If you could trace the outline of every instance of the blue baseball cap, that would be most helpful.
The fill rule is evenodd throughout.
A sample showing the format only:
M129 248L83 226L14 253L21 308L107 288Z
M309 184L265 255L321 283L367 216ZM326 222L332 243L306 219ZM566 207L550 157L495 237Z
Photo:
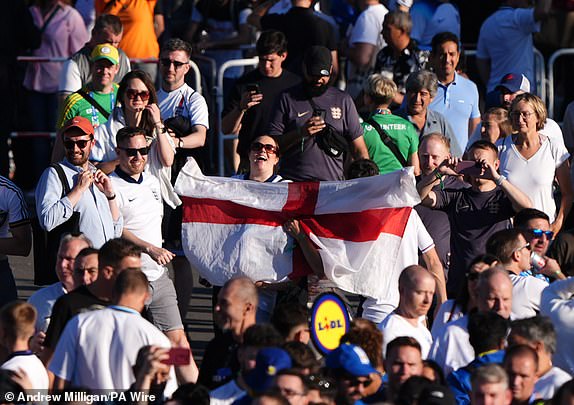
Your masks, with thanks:
M502 77L500 83L496 87L496 89L504 88L508 90L510 93L514 93L518 91L522 91L526 93L530 92L530 83L528 78L524 75L520 73L509 73Z
M341 369L350 374L356 377L363 376L368 376L369 374L377 372L372 366L364 350L360 347L352 344L344 343L327 355L326 362L326 367L333 369Z
M263 392L269 389L277 373L282 370L292 367L292 362L290 356L285 350L275 347L270 347L259 350L256 358L256 365L254 369L248 372L245 376L245 381L250 388L257 393Z

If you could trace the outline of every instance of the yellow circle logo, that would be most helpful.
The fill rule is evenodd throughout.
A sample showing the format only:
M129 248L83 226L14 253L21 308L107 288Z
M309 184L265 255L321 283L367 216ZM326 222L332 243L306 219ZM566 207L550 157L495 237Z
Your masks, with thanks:
M335 349L339 346L341 336L345 334L349 328L350 319L345 305L341 298L334 294L321 294L315 301L311 313L311 319L310 326L312 339L318 350L325 354Z

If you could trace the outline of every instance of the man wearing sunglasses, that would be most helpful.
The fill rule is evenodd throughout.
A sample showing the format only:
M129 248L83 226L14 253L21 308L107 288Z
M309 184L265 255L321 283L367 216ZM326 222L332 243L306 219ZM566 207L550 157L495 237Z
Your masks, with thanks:
M128 127L124 127L118 131L116 136L117 146L116 151L120 163L110 177L117 194L117 201L119 209L124 219L124 226L122 236L139 246L144 252L141 257L142 269L149 281L152 293L151 301L148 306L155 325L167 335L174 344L179 347L189 347L187 342L177 304L176 293L173 283L168 277L166 265L176 256L167 249L162 248L162 234L161 227L163 215L163 203L161 195L159 179L150 173L144 171L150 150L147 145L145 133L141 129Z
M41 226L46 230L50 231L69 220L73 212L80 212L79 231L89 236L95 248L99 248L108 240L121 236L123 221L116 203L116 196L110 179L100 170L95 168L88 160L91 150L95 144L94 137L94 129L89 120L83 117L75 117L64 124L60 132L65 150L65 157L61 162L57 163L62 169L71 192L65 194L62 182L54 166L47 168L43 173L37 185L35 195L37 215Z
M545 281L549 282L550 278L559 279L565 279L566 277L561 270L561 266L558 261L546 255L552 242L554 235L550 228L549 216L543 212L533 208L521 210L515 217L514 222L514 227L521 230L524 236L531 246L533 252L539 255L544 261L544 266L533 267L525 272L521 275L532 275Z
M537 315L540 309L540 302L542 291L548 286L547 282L531 276L523 276L520 272L530 270L531 254L531 245L525 238L519 229L506 229L493 234L488 240L486 244L486 252L499 258L500 262L508 272L513 285L512 319L522 319L532 317Z

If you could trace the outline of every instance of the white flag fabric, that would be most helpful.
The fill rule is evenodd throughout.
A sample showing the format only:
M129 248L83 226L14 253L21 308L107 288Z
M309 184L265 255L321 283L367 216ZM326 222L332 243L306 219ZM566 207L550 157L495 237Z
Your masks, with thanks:
M177 178L175 189L183 200L182 245L187 258L203 277L213 284L221 286L233 276L244 275L255 281L273 282L308 274L310 270L294 240L283 231L282 226L289 218L299 219L305 232L319 249L326 276L344 291L382 299L391 284L390 274L394 274L397 254L412 207L421 201L416 190L412 167L384 175L345 181L286 183L267 183L227 178L204 176L193 159L189 159Z

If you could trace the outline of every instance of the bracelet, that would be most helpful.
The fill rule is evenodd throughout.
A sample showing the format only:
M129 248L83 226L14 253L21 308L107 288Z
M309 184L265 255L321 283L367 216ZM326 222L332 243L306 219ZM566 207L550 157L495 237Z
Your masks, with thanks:
M506 178L504 175L500 175L498 179L495 180L495 184L498 186L502 186L503 181L507 179Z
M441 174L436 168L434 171L434 175L435 179L438 179L440 184L440 189L443 190L444 190L443 174Z
M558 275L562 274L561 270L558 270L553 273L553 274L557 276L560 276Z
M156 122L154 122L154 126L158 126L158 124L162 124L162 122L160 121Z
M184 143L182 138L178 138L178 148L181 149L183 148L183 143Z
M115 199L116 198L116 194L115 193L110 197L111 196L106 196L107 200L110 201Z

